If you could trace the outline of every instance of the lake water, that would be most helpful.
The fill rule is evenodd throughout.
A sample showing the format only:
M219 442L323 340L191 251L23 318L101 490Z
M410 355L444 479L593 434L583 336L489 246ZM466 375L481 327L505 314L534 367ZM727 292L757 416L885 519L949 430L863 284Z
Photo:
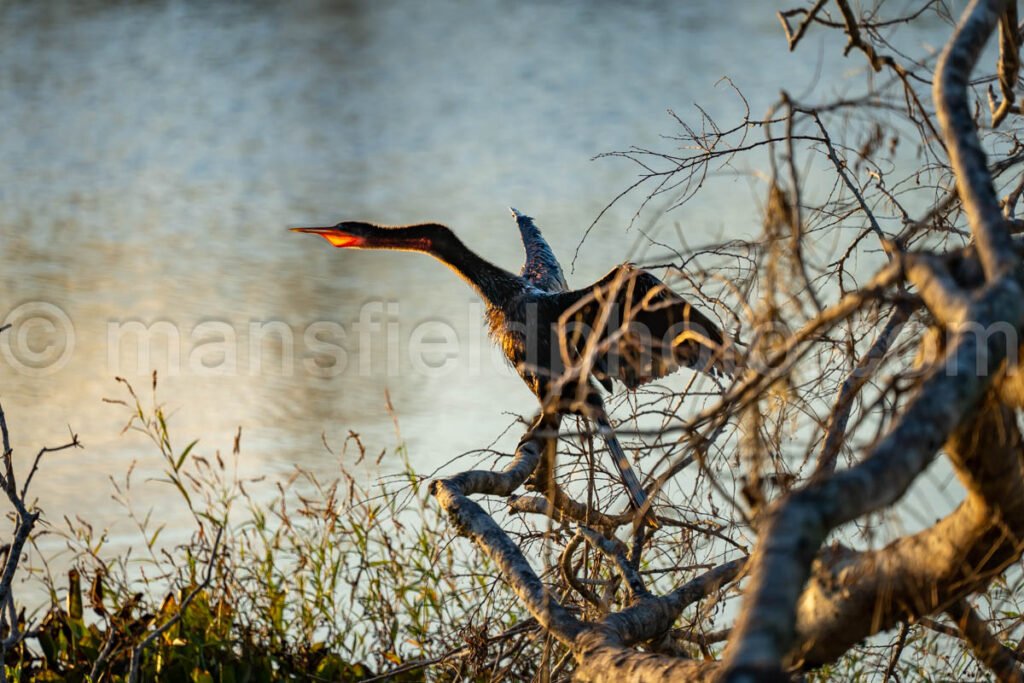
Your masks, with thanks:
M373 453L397 443L386 393L416 469L428 473L462 451L487 446L536 403L521 381L491 353L474 295L443 266L421 255L335 251L319 240L286 232L285 227L360 219L389 223L436 221L450 224L472 248L506 268L518 270L523 256L508 205L533 215L564 262L570 261L584 231L607 203L636 178L636 168L621 160L591 158L633 145L671 150L663 135L678 131L666 109L696 122L696 102L725 124L737 122L743 104L720 79L730 77L760 116L784 87L795 93L844 91L844 76L864 70L863 58L843 59L836 35L813 28L798 53L789 54L771 2L519 2L441 0L428 2L244 3L5 3L0 10L0 101L5 133L0 136L0 316L20 324L0 337L0 394L22 468L41 445L61 443L71 425L87 448L48 456L33 489L50 520L76 512L104 527L117 521L108 480L137 459L142 479L160 470L152 450L139 435L119 433L127 413L101 399L125 396L113 377L125 376L147 397L150 367L157 367L178 447L200 437L199 452L228 451L240 425L245 473L285 473L296 463L320 473L336 474L339 450L349 430L358 431ZM727 235L759 235L763 183L725 172L690 204L658 221L698 244ZM642 196L615 204L581 247L569 284L588 284L644 245L630 219ZM919 43L941 44L948 29L935 22L912 34ZM174 492L151 484L144 502L158 509ZM367 482L398 465L363 468ZM497 443L510 448L522 431L515 427ZM141 358L137 328L152 332ZM437 351L440 340L458 349L453 358Z

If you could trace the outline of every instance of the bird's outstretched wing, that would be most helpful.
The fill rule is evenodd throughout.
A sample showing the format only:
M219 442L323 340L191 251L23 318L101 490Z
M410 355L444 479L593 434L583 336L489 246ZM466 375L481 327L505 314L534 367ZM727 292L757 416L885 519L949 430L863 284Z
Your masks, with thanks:
M707 317L653 275L630 264L617 267L589 288L554 294L551 305L560 311L558 343L566 367L591 358L592 372L600 380L602 374L618 379L631 389L671 373L684 366L715 376L731 376L736 369L736 353L717 326Z
M509 207L518 224L526 253L526 260L520 275L541 291L548 292L567 292L568 287L559 263L550 247L541 234L532 217L526 215L511 207Z

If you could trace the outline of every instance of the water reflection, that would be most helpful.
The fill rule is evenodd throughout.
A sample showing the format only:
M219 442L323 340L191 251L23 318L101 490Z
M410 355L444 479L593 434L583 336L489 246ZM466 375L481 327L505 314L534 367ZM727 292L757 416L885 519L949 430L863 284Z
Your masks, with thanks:
M0 229L3 235L0 276L6 309L37 300L57 305L74 322L75 354L61 371L36 379L5 366L2 394L20 458L60 439L70 423L88 447L86 455L60 455L47 465L36 491L51 517L87 507L102 519L108 478L145 451L139 438L117 436L126 415L100 399L117 394L116 372L145 387L149 371L108 347L110 325L171 323L180 335L181 373L162 368L162 390L182 445L198 435L206 448L227 448L238 424L243 426L244 466L251 472L286 469L294 462L328 474L338 467L320 439L338 443L351 428L379 448L395 441L384 397L387 388L415 462L426 471L459 452L490 443L516 414L533 410L533 398L510 371L491 363L472 294L436 261L410 254L346 254L285 232L285 227L355 218L397 223L431 219L452 224L471 248L513 270L523 259L508 204L535 215L556 252L569 261L584 227L634 176L622 163L588 161L594 154L631 145L664 146L658 135L673 130L665 109L688 110L697 101L730 122L742 113L742 102L715 82L726 74L744 91L755 113L765 110L783 80L797 89L812 81L819 64L786 51L772 11L760 2L735 2L727 16L719 2L561 3L431 2L65 4L10 2L0 9L0 103L8 133L0 138ZM320 320L351 329L365 304L399 302L399 311L368 339L375 360L393 353L389 324L401 347L418 323L434 319L451 325L462 347L486 349L482 362L462 356L440 377L413 371L400 347L396 364L360 373L351 333L344 341L350 364L340 377L326 379L275 367L275 340L262 345L267 367L253 372L247 358L249 324L277 321L298 332ZM688 238L758 229L757 206L745 179L708 189L679 216ZM570 282L591 282L621 260L638 236L624 233L635 203L611 210L582 250ZM237 331L237 370L218 376L188 365L196 327L214 321ZM842 58L824 51L827 73Z

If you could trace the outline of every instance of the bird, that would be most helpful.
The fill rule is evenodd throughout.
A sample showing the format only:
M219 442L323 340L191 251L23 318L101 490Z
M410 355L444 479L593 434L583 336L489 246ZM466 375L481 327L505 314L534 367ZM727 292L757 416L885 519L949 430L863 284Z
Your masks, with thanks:
M707 317L651 273L628 263L620 264L589 287L570 289L557 259L532 217L512 208L527 257L518 275L487 261L464 244L449 227L436 223L390 226L347 220L328 227L295 227L291 231L321 236L336 248L410 251L428 254L448 266L478 294L484 303L489 334L545 409L557 415L576 414L592 420L610 452L631 503L643 522L657 529L658 524L650 510L649 501L612 428L600 390L613 391L613 378L631 390L686 366L718 378L731 376L736 369L736 356L722 331Z

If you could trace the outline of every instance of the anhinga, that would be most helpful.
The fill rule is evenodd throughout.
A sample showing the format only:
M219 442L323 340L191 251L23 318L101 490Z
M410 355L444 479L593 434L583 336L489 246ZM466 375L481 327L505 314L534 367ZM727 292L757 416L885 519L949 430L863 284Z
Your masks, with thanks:
M414 251L429 254L449 266L484 300L490 334L545 409L561 413L577 413L594 420L614 459L633 506L646 514L647 497L612 430L597 385L611 391L613 377L632 389L684 366L714 374L731 374L733 355L716 325L651 274L628 264L620 265L588 288L569 290L558 262L532 218L513 209L528 257L519 276L496 266L468 249L447 226L431 223L397 227L381 226L363 222L342 222L332 227L292 228L293 231L319 235L336 247Z

